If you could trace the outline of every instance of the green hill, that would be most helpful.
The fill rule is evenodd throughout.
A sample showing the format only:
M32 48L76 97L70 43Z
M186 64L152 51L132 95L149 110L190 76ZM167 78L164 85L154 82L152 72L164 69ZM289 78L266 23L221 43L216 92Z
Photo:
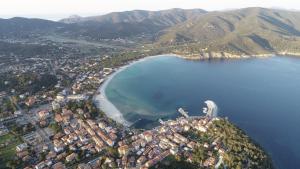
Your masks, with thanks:
M104 15L88 17L82 17L74 16L70 18L62 19L60 22L74 25L73 29L78 31L82 34L98 39L105 38L131 37L138 36L146 34L150 36L154 35L160 31L192 18L197 17L207 12L200 9L192 9L188 10L180 9L171 9L167 10L157 11L133 10L135 11L115 12Z
M157 38L159 43L163 45L178 45L188 43L193 44L195 48L204 49L217 52L218 51L235 52L247 54L257 54L279 52L283 52L287 50L289 52L296 52L300 51L299 45L300 41L299 37L300 33L300 12L287 11L283 10L259 8L246 8L237 10L225 11L210 12L171 27L165 31L166 33Z

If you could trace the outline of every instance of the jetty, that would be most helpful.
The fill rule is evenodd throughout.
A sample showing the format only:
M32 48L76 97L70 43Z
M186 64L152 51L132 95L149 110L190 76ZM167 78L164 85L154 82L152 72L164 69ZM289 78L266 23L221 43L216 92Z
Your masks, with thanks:
M188 112L183 109L184 108L180 108L179 107L178 112L184 116L184 117L189 118Z

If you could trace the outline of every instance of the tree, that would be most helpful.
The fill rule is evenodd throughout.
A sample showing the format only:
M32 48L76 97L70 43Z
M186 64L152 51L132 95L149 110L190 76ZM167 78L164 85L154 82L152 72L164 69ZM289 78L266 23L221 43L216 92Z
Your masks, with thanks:
M118 153L117 149L112 147L108 147L107 150L110 155L114 157L118 157Z
M16 169L17 164L16 161L12 160L9 160L6 164L7 167L12 169Z
M62 129L60 125L58 123L54 122L55 123L51 123L49 127L56 133L60 132L61 130L62 132Z
M202 149L204 148L202 147L200 147L200 146L196 148L193 154L193 161L197 163L200 163L201 164L207 157L206 151Z

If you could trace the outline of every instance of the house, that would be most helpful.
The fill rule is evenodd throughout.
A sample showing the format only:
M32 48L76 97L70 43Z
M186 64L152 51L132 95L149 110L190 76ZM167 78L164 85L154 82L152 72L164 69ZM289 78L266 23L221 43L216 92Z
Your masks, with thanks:
M60 109L60 104L57 102L53 101L52 104L52 109L55 110Z
M144 132L143 135L144 139L148 142L152 141L152 133L148 131Z
M52 166L52 169L65 169L66 168L64 164L61 162L59 162L55 164Z
M22 113L22 111L18 111L20 110L16 111L15 110L14 115L21 115Z
M108 74L112 73L113 69L111 68L103 68L103 71L104 75L110 75Z
M48 110L41 110L43 111L39 111L38 114L38 115L40 119L44 119L48 117L50 113L49 112Z
M53 142L54 144L54 148L55 152L60 152L64 150L64 146L63 142L58 140L54 140Z
M118 150L119 154L123 156L123 155L127 154L129 150L129 146L127 145L125 145L118 148Z
M73 153L71 154L66 157L66 161L69 162L76 160L76 159L78 155L75 153Z
M178 148L172 148L170 151L171 154L176 155L178 152Z
M56 97L56 99L59 103L60 102L64 101L65 97L64 95L60 94L59 93Z
M78 169L92 169L90 165L82 163L83 164L79 164L77 168Z
M67 99L70 100L74 100L79 101L86 100L88 97L85 95L81 95L83 94L79 95L71 95L67 96Z
M27 143L23 143L21 144L20 144L16 146L16 150L19 152L24 150L28 148L28 147Z
M5 126L2 124L0 124L0 136L2 136L8 133L9 131L6 126Z
M29 97L25 103L27 106L31 106L35 103L36 99L33 97Z
M142 164L146 161L146 157L144 156L142 156L138 158L137 161L138 164Z
M6 95L7 95L5 91L1 92L0 93L0 99L6 97Z
M46 165L44 161L41 162L35 166L35 169L42 169L46 167Z
M62 116L60 115L62 114L55 114L55 118L54 118L57 123L64 121L63 120Z
M207 167L211 166L215 164L216 160L214 157L209 157L208 159L204 161L203 166Z

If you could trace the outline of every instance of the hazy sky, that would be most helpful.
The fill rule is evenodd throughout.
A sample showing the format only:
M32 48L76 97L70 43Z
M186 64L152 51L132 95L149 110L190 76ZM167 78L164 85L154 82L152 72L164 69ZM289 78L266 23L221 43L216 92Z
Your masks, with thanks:
M0 18L8 18L16 16L30 17L34 17L50 19L54 20L76 14L82 16L97 15L115 11L121 11L137 9L152 10L157 10L173 8L185 8L183 9L199 8L211 11L212 10L219 10L239 8L256 6L261 7L271 7L289 9L295 9L300 10L300 0L0 0Z

